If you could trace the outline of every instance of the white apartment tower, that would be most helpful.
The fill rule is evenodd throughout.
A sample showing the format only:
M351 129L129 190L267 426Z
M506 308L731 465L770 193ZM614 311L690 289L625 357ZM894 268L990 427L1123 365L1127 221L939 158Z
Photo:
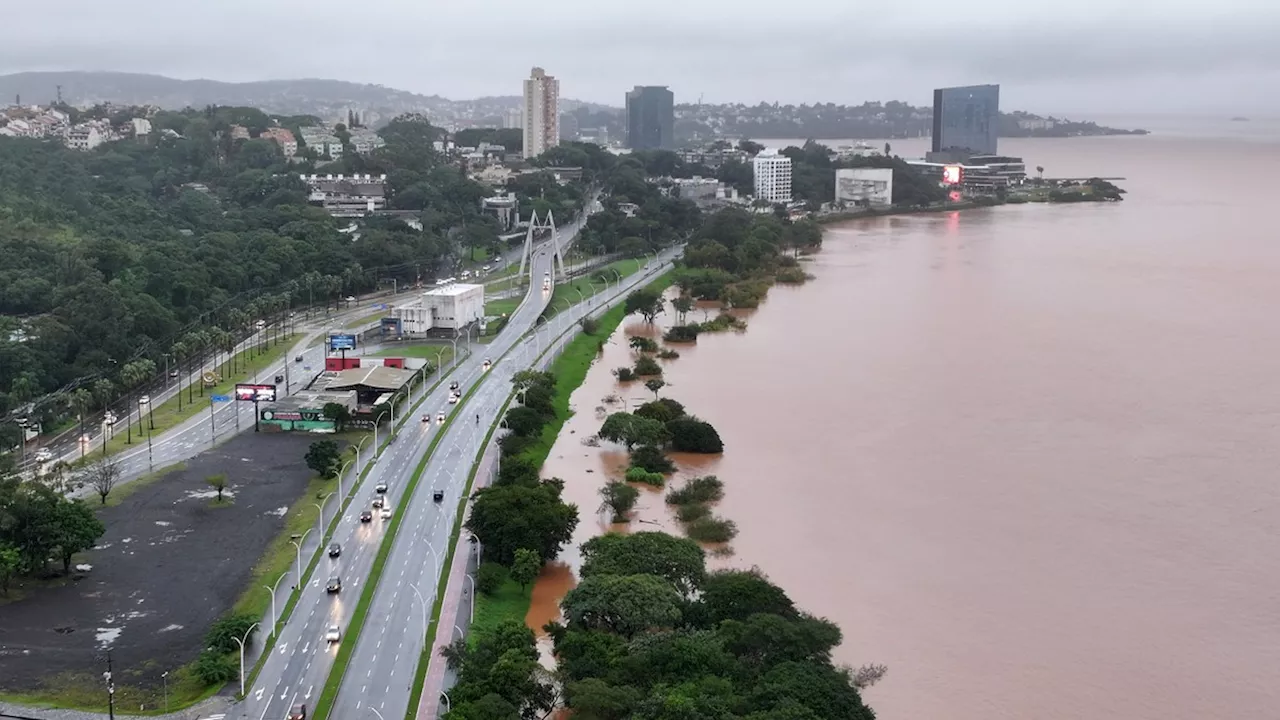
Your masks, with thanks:
M526 159L534 157L559 144L559 112L558 108L559 84L555 78L546 74L541 67L533 67L530 78L524 80L523 155Z
M790 158L780 155L776 150L766 149L758 154L753 160L754 182L754 194L757 199L775 203L789 203L792 199L792 167Z

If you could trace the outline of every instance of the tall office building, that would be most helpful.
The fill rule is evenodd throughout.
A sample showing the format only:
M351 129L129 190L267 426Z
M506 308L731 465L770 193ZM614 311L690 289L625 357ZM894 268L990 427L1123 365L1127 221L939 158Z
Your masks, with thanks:
M536 67L532 69L531 78L524 80L523 157L527 159L532 158L559 144L559 83L554 77L547 75L542 68Z
M637 86L626 95L627 147L634 150L674 149L674 95L666 86Z
M760 152L753 160L754 182L754 194L757 199L767 201L774 204L792 202L792 163L790 158L779 154L775 149L767 149Z
M999 127L999 85L980 85L961 87L936 89L934 93L932 153L949 154L956 156L941 161L963 161L965 155L997 155Z

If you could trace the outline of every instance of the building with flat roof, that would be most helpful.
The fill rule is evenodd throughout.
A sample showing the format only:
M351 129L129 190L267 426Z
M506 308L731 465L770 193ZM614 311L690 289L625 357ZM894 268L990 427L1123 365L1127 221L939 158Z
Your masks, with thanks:
M337 429L333 420L325 417L324 407L332 403L342 404L353 416L358 410L357 392L353 391L327 391L301 390L272 403L261 403L258 409L260 426L267 431L288 432L293 431L323 433L334 433Z
M301 179L310 188L309 203L322 207L334 217L361 217L386 209L386 175L375 176L366 174L345 175L310 175L302 174Z
M400 334L408 336L425 336L433 330L457 330L475 322L482 322L484 318L484 285L462 283L451 283L422 293L418 297L391 308L390 317L398 321Z
M999 118L999 84L934 89L932 146L929 161L956 162L963 161L967 155L994 155L998 152Z
M835 203L863 207L884 207L892 204L893 180L893 168L842 168L835 171Z
M792 198L792 166L790 157L780 155L775 149L766 149L758 154L753 160L754 180L754 194L757 199L775 203L789 203Z
M674 149L675 144L674 131L674 94L665 86L637 86L626 94L627 147L633 150Z
M556 78L546 74L542 67L533 67L530 78L524 80L523 147L523 154L526 159L535 157L560 143L559 124L559 84Z

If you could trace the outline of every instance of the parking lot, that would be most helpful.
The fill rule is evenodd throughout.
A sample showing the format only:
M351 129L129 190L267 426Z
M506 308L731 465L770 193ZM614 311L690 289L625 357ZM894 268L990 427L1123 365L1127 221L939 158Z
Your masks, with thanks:
M189 461L185 467L135 490L118 505L99 511L107 531L96 548L75 559L81 571L65 586L38 591L0 609L0 691L24 692L61 684L90 682L99 686L107 649L111 650L118 684L158 688L163 674L196 659L210 624L232 606L244 588L261 553L283 527L285 513L307 486L311 474L302 459L314 436L247 433ZM227 475L226 501L220 504L205 478L221 472Z

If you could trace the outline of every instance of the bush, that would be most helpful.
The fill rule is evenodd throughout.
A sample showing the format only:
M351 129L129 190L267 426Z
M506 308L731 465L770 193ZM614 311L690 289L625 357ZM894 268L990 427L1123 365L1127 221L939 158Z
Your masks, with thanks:
M238 677L238 659L229 654L215 652L210 650L205 650L199 657L194 668L194 673L199 680L206 685L222 685Z
M239 650L239 646L235 639L243 639L249 630L255 623L256 619L248 615L227 615L218 620L212 625L205 638L205 645L215 653L224 654ZM249 644L256 631L256 627L253 633L249 633Z
M582 328L584 334L591 335L597 334L600 326L598 319L591 317L584 317L579 323Z
M495 562L489 562L481 563L476 575L476 591L491 596L499 589L508 577L508 572L507 568Z
M626 367L620 367L615 369L613 374L616 376L619 381L626 382L634 380L636 376L632 368Z
M707 504L699 503L680 504L677 508L676 513L677 519L683 523L690 523L711 516L711 509Z
M644 336L634 335L629 337L629 344L631 348L640 352L657 352L659 349L657 342L652 339Z
M683 406L676 401L663 398L658 400L645 403L636 409L634 414L639 417L649 418L661 422L666 423L683 416Z
M641 467L631 467L626 472L625 476L626 482L641 483L657 487L662 487L665 483L665 477L662 473L650 472Z
M700 331L700 327L696 324L691 325L685 325L675 326L671 328L663 335L663 339L668 342L678 343L686 343L695 342Z
M512 456L517 455L523 452L534 444L538 438L522 436L513 433L502 436L498 441L499 447L503 456Z
M634 376L655 376L663 374L662 368L653 357L643 355L636 359L634 367Z
M525 406L510 407L506 413L504 420L507 428L515 435L526 437L533 437L540 434L545 423L544 417L535 409Z
M669 473L674 472L676 468L673 462L657 447L649 445L643 445L633 449L630 454L631 466L641 468L650 473Z
M723 442L714 427L708 423L694 418L685 417L670 421L666 424L672 436L671 445L672 449L678 452L686 452L714 454L723 452Z
M657 353L656 355L659 359L668 360L678 359L680 356L678 352L672 349L664 348Z
M787 267L779 270L776 274L776 278L778 282L792 284L798 284L806 282L810 277L800 267Z
M712 543L723 543L731 541L737 534L736 525L733 521L717 517L708 516L692 521L686 525L686 535L697 542Z
M724 497L723 483L715 476L704 476L690 479L683 488L671 491L666 498L667 505L684 505L692 503L704 503L718 501Z

